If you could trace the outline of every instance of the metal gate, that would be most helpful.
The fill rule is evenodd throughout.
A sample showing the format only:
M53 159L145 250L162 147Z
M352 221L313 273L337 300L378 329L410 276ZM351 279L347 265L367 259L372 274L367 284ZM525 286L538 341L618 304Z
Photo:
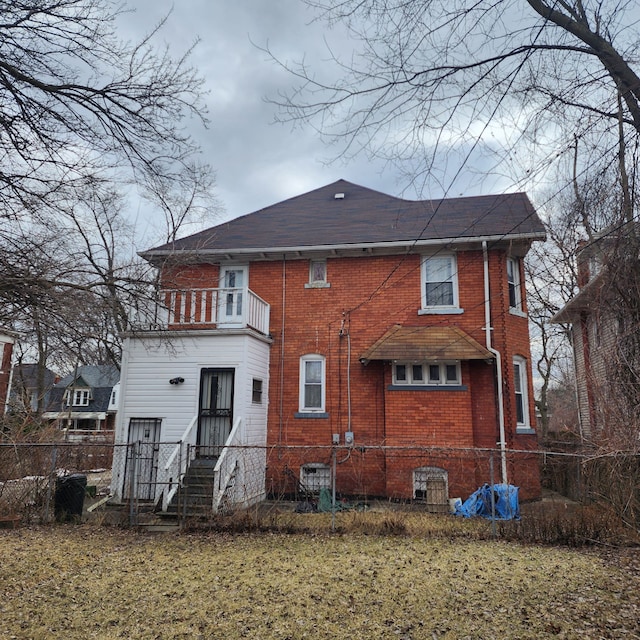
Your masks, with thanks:
M131 418L129 425L129 443L126 464L124 494L126 499L135 499L145 501L155 500L155 489L157 476L159 443L161 419L151 418Z
M197 457L206 457L215 458L219 455L231 431L233 420L234 369L203 369L201 375L199 416L197 441L198 445Z

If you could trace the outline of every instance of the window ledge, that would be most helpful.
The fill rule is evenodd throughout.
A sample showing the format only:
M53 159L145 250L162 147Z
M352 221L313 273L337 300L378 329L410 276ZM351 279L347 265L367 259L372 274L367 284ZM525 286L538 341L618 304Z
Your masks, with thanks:
M535 429L528 427L522 427L518 426L516 429L516 435L535 435L536 433Z
M418 315L442 315L447 314L456 315L464 313L464 309L455 307L443 307L441 308L434 307L430 308L423 308L418 310Z
M387 391L467 391L468 389L467 385L404 385L392 384L387 387Z
M527 318L527 314L524 312L516 308L510 307L509 309L509 313L514 316L522 317L523 318Z
M325 419L329 418L329 414L325 412L294 412L294 418L299 419Z
M304 286L305 289L315 289L330 288L331 284L330 283L322 282L315 282L313 283L305 283Z

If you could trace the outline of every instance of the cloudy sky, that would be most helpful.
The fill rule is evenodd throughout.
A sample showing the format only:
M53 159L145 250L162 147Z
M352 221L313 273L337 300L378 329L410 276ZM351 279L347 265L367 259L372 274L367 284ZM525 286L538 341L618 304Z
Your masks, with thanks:
M174 57L182 53L198 37L200 41L193 54L193 63L205 80L210 123L209 130L195 129L206 158L217 173L217 194L229 218L244 214L342 178L397 195L402 189L398 175L365 157L347 163L339 160L329 163L337 151L325 146L310 128L275 123L276 108L265 99L291 89L293 80L291 76L272 62L258 47L268 45L278 56L291 61L305 59L321 62L326 56L326 41L339 50L349 52L350 44L344 33L313 21L314 14L299 0L184 0L174 3L170 0L129 0L136 13L127 15L125 27L133 37L149 30L165 14L172 11L161 37L170 44Z

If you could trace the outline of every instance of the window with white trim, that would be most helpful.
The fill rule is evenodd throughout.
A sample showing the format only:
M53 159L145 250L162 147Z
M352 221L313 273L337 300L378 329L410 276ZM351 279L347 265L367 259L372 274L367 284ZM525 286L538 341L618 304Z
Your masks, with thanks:
M461 383L461 369L459 360L450 362L398 363L393 364L393 385L399 385L432 386L459 386Z
M67 390L65 394L67 406L88 406L91 398L90 389L74 389L72 390Z
M526 359L516 356L513 361L514 375L515 411L517 428L521 428L526 429L530 428L528 401L527 374L526 367Z
M313 492L319 492L321 488L331 488L331 470L328 464L322 463L307 463L300 468L300 477L301 483L306 490Z
M421 266L422 292L421 302L422 308L427 310L458 309L458 303L457 261L455 254L439 254L423 257Z
M509 305L510 309L522 312L522 293L520 273L520 262L518 258L509 257L507 260L507 275L509 298Z
M311 260L310 265L309 284L323 284L327 282L326 260Z
M317 412L321 413L325 411L325 358L317 354L308 354L301 357L300 362L300 377L299 410L302 413L312 413Z

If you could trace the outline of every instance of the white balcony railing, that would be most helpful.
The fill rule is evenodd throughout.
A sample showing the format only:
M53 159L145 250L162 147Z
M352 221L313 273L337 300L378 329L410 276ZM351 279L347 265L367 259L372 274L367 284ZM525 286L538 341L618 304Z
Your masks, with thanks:
M264 334L269 334L269 304L247 288L213 288L211 289L167 289L159 291L159 300L150 317L146 313L142 318L139 314L135 322L136 328L152 327L162 329L173 329L197 327L204 328L227 328L250 327Z

